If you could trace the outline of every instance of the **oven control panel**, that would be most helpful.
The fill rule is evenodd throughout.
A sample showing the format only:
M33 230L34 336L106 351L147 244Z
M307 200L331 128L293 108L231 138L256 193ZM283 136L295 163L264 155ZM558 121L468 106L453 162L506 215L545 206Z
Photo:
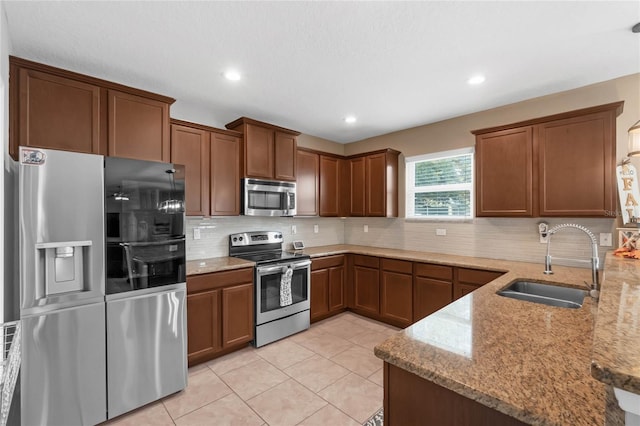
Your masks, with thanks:
M267 244L281 244L284 240L282 233L277 231L256 231L250 232L231 234L229 237L230 246L234 247Z

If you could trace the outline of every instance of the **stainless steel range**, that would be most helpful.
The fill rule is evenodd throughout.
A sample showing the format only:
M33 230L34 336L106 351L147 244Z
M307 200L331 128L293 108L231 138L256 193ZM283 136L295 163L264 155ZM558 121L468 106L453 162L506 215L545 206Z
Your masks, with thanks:
M229 235L229 255L255 262L255 290L256 314L254 346L259 347L309 328L310 324L310 256L299 253L282 250L283 238L282 233L275 231L249 232Z

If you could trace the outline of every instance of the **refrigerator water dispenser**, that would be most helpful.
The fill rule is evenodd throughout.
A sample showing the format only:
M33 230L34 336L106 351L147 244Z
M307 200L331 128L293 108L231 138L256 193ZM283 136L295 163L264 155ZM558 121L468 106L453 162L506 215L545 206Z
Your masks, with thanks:
M65 242L37 244L36 248L41 250L41 255L44 254L45 265L44 272L45 296L50 296L63 293L85 291L85 285L84 279L85 273L84 269L85 265L85 250L88 250L91 245L91 241L76 241L72 242Z

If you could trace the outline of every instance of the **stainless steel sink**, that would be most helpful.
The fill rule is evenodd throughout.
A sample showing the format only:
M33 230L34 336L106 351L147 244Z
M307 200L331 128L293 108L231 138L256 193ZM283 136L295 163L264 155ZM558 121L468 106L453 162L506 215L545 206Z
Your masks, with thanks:
M558 307L562 307L576 309L581 307L583 303L586 291L580 289L570 288L552 284L545 284L534 282L520 280L512 283L507 287L497 292L500 296Z

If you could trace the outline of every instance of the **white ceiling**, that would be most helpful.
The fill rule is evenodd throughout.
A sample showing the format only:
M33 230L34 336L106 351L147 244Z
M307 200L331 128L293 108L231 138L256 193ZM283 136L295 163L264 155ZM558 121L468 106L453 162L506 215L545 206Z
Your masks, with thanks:
M640 21L640 1L524 1L322 2L217 2L195 1L165 2L144 1L114 2L65 1L43 2L4 1L12 50L10 54L177 98L171 109L172 117L220 127L242 115L342 143L365 138L640 72L640 34L631 33L631 27ZM230 66L239 69L245 77L238 83L227 82L220 74ZM486 82L479 86L468 86L465 80L477 73L486 74ZM358 116L357 123L349 125L342 120L348 113Z

